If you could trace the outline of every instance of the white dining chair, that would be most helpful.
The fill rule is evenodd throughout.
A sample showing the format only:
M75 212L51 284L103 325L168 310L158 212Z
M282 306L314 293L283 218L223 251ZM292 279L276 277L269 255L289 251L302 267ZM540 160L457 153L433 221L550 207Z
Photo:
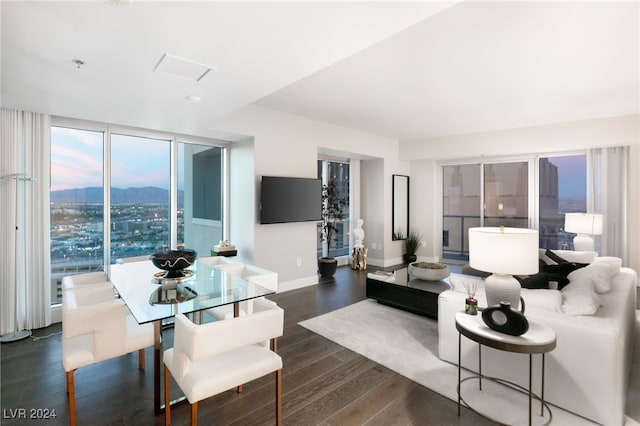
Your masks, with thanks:
M234 263L236 263L236 261L229 257L219 256L200 256L196 259L198 263L204 263L210 266L215 266L223 264Z
M113 287L110 282L83 285L63 290L62 353L62 362L66 375L70 422L72 426L76 423L74 372L79 368L137 351L140 369L144 369L145 363L144 348L154 345L153 324L139 325L132 315L128 314L128 310L121 299L114 299Z
M182 314L175 317L174 347L164 352L165 396L165 425L171 425L170 388L171 376L175 380L191 405L191 425L197 425L197 402L275 372L276 411L275 416L277 426L282 424L282 359L277 353L277 340L283 333L284 312L278 305L256 301L253 314L205 324L195 324Z
M142 255L140 256L135 256L120 258L116 259L116 263L119 264L123 264L150 260L150 255Z
M277 291L278 283L278 274L253 265L248 265L241 263L220 263L216 268L268 289L275 292ZM229 319L234 317L234 310L232 304L211 308L206 310L207 313L217 320ZM253 308L253 304L255 300L263 300L269 303L274 303L267 300L263 297L250 300L241 303L239 309L239 316L250 314Z
M108 281L108 275L103 271L97 271L99 272L94 272L72 275L66 276L62 278L61 284L61 288L63 289L71 288L83 285L99 283Z

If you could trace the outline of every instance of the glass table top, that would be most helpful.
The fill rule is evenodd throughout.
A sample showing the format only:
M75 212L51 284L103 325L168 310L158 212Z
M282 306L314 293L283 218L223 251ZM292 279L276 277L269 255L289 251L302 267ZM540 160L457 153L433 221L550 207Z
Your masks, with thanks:
M162 271L153 265L150 260L130 263L111 265L109 275L111 281L119 294L137 321L141 324L173 317L177 314L184 314L261 297L274 293L273 291L199 261L189 268L194 274L178 283L172 282L158 283L157 274Z

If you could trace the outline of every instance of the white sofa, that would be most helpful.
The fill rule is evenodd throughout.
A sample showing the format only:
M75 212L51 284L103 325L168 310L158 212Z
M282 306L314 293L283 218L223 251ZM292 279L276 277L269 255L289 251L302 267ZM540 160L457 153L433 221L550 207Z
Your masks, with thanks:
M553 328L557 337L557 347L546 355L545 399L552 404L599 423L607 425L624 425L625 406L635 337L637 276L634 270L627 268L613 268L608 275L609 291L587 291L584 287L574 291L568 286L562 290L522 289L522 296L526 303L525 315L530 319L540 320ZM455 313L464 309L466 295L464 281L483 279L462 275L452 274L451 281L454 289L440 293L438 305L439 357L443 360L458 365L458 333L455 327ZM500 377L528 388L528 356L482 347L482 374ZM462 366L477 372L478 364L478 345L462 337ZM596 275L592 265L576 274L570 285L574 287L591 282L588 287L595 288ZM540 375L541 363L538 356L534 356L534 393L540 395ZM484 290L481 285L476 294L480 308L486 305ZM581 313L582 309L597 309L593 315L572 315L565 312Z

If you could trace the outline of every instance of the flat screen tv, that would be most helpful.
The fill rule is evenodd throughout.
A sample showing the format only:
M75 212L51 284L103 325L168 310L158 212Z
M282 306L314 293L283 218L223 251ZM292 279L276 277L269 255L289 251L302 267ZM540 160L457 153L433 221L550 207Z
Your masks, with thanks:
M316 221L321 220L321 211L322 207L321 194L322 188L321 179L262 176L261 181L260 204L260 223L265 224Z

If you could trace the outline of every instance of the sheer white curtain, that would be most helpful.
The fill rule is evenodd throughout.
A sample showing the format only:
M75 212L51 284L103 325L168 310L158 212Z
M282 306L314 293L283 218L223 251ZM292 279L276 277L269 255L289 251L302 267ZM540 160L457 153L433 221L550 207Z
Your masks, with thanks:
M0 335L47 326L51 323L51 299L49 233L50 117L46 115L20 111L0 109L0 177L18 173L34 180L6 179L0 186L0 203L1 207L0 230Z
M592 148L588 154L588 204L588 212L603 214L604 218L603 231L598 249L600 256L613 256L623 258L623 264L628 264L629 258L628 228L629 160L630 147Z

